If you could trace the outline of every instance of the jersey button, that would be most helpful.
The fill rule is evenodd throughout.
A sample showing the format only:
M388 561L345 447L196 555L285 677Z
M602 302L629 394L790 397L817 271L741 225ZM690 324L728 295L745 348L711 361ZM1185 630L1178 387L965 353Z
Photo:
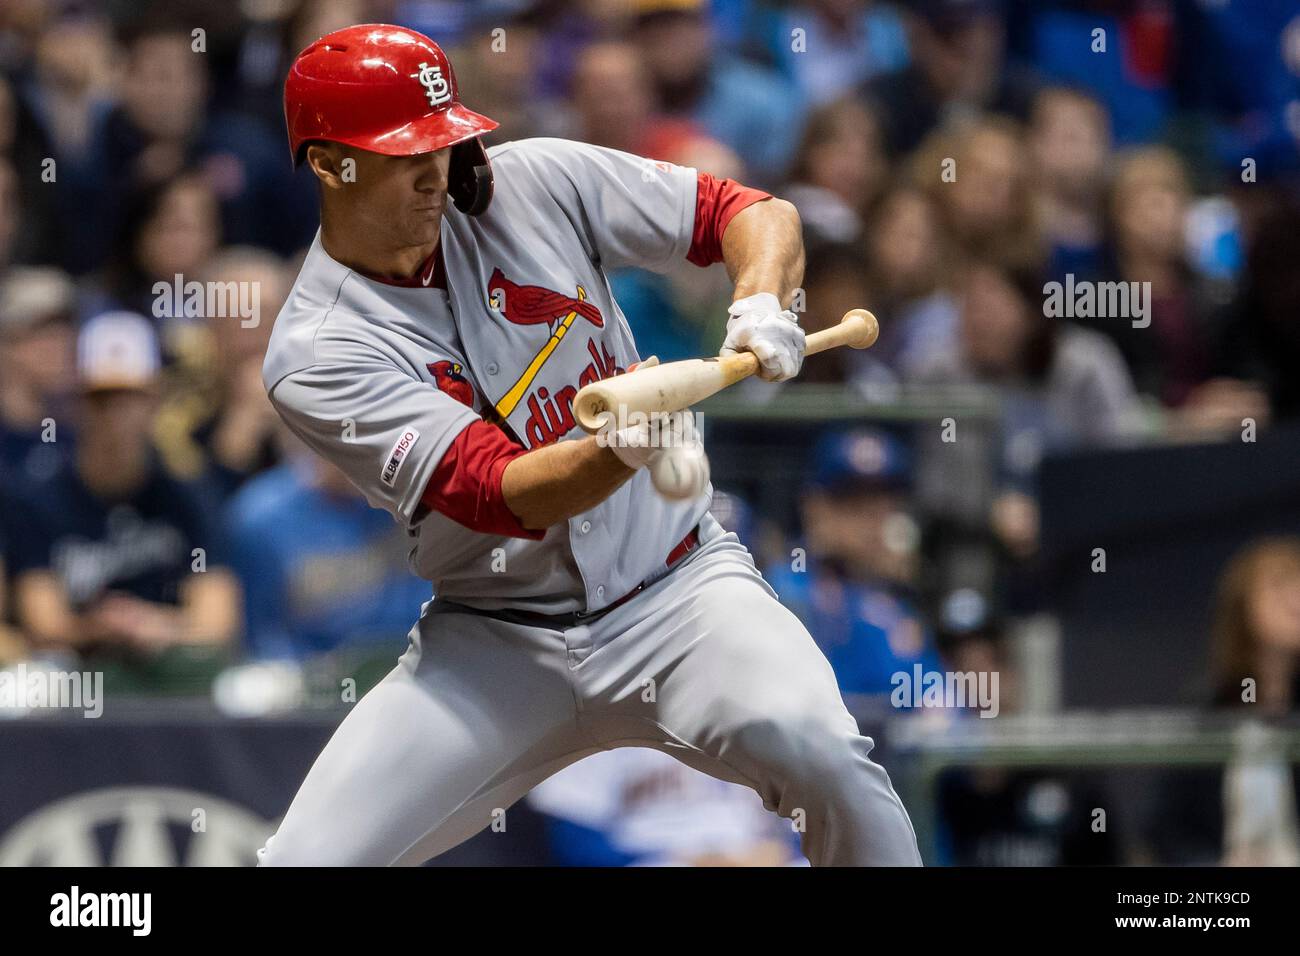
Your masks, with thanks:
M596 588L596 596L603 599L605 592L605 588L602 584Z
M585 535L591 530L591 523L585 519L580 526L580 532Z
M496 375L498 372L498 367L497 363L493 362L487 364L486 368L487 374L492 375Z

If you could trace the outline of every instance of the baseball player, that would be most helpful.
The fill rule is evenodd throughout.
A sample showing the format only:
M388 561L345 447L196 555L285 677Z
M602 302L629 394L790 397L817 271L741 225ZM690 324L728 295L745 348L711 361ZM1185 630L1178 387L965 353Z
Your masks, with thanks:
M707 466L682 445L646 447L643 423L609 436L586 436L574 423L569 403L583 384L625 371L639 360L628 324L610 293L605 270L633 264L663 271L684 258L701 266L723 261L736 287L723 351L752 350L768 380L790 379L802 364L803 335L787 306L802 275L803 257L797 213L787 202L689 169L569 141L542 138L484 149L477 138L498 124L464 107L445 53L424 35L389 25L363 25L332 33L303 50L291 67L284 94L291 150L320 180L321 228L273 330L263 369L268 394L287 426L410 532L412 569L434 585L396 668L354 707L320 755L259 860L266 865L420 864L504 818L505 810L552 773L597 751L626 746L653 747L720 779L748 786L800 833L802 850L813 864L920 864L915 837L905 810L841 699L831 667L799 621L779 604L741 543L710 517ZM650 482L663 455L675 455L679 498L664 498Z

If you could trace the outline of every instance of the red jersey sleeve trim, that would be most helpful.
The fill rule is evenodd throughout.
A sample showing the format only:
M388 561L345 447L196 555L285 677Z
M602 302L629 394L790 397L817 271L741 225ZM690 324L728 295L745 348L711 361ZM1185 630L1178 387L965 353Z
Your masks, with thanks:
M479 420L470 424L457 435L436 467L421 499L422 504L474 531L489 534L538 540L544 537L545 530L526 529L506 504L502 491L502 475L509 462L527 451L512 441L497 426Z
M687 256L688 261L703 267L722 261L722 238L727 226L736 214L756 202L771 198L769 193L748 187L729 179L719 180L706 173L698 173L694 229L691 246Z

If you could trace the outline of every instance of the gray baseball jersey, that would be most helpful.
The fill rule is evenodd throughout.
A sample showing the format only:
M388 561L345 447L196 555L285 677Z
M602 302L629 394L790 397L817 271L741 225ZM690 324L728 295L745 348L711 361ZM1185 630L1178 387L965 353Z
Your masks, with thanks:
M661 568L666 555L702 517L710 496L673 503L654 493L644 469L594 509L549 529L541 541L482 534L437 513L420 514L420 499L439 461L461 429L486 414L498 417L529 447L583 434L573 421L569 405L580 386L622 371L638 358L627 321L613 298L603 270L632 264L662 270L685 259L692 240L696 187L695 170L559 139L532 139L490 149L497 184L490 210L473 219L449 210L441 225L441 242L449 290L392 286L358 274L330 258L316 238L273 331L264 365L264 382L279 414L305 444L342 469L373 506L387 510L416 537L412 567L445 598L485 609L508 607L552 613L598 609L620 598Z
M425 603L398 666L349 713L316 761L275 834L259 854L262 864L418 864L473 835L552 773L592 753L620 746L653 747L708 774L755 789L766 808L796 822L805 855L815 863L917 864L916 840L906 813L839 694L834 673L812 638L761 578L746 548L707 514L708 491L695 501L672 504L655 493L644 469L597 507L531 540L478 533L420 505L437 464L460 432L483 417L499 422L532 447L577 434L568 404L580 386L624 369L637 358L632 336L604 277L605 268L633 264L660 269L687 257L695 228L696 172L582 144L540 138L490 150L497 186L490 210L473 220L449 209L440 233L448 286L397 287L368 279L331 260L317 239L273 331L263 373L273 403L290 428L414 534L413 569L434 583L439 599ZM668 568L664 559L697 524L699 545ZM610 608L579 623L543 615ZM618 600L646 581L634 600Z

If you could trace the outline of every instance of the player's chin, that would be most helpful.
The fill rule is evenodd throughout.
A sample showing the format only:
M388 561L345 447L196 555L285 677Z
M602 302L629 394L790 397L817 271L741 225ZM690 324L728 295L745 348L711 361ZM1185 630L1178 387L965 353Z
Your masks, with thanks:
M433 209L420 209L412 211L406 218L405 227L405 238L413 245L421 245L431 243L438 237L442 218L442 211L441 206Z

